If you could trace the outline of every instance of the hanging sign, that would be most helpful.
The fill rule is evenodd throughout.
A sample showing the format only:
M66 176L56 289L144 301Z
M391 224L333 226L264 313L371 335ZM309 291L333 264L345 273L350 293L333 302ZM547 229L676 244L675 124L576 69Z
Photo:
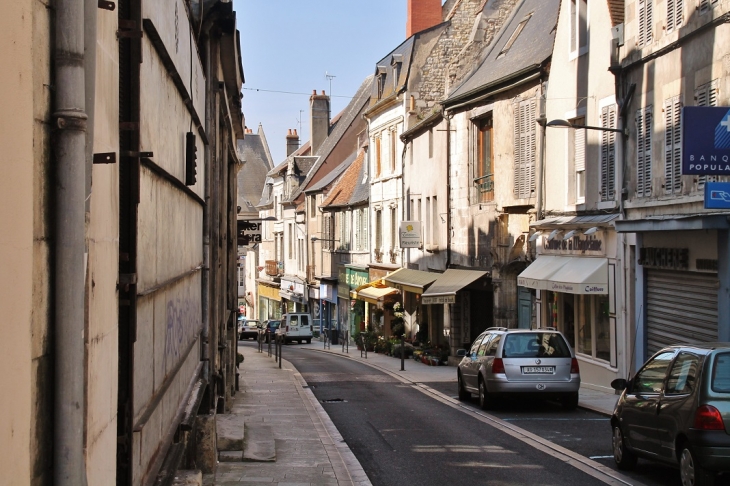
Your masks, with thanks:
M400 223L400 248L420 248L422 243L421 221L404 221Z
M707 107L689 106L683 108L682 121L682 174L717 175L730 175L730 107Z

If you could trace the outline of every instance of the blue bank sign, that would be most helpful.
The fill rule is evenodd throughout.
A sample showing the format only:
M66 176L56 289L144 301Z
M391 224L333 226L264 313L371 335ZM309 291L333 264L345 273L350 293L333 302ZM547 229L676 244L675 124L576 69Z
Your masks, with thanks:
M730 175L730 107L683 107L682 127L683 149L682 158L682 174L721 175Z
M704 207L707 209L730 209L730 182L707 182L705 185L705 196Z

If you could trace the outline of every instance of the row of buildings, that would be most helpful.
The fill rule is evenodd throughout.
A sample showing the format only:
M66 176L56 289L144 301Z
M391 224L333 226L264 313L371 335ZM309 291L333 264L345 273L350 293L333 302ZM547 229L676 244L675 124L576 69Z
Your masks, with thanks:
M730 225L726 210L704 210L704 186L719 176L690 175L681 171L683 107L727 105L730 2L722 0L687 2L644 0L451 0L408 0L407 39L379 61L345 110L330 120L327 94L314 92L310 99L311 140L301 145L294 131L287 136L288 158L268 171L261 200L255 203L262 240L242 250L246 314L262 320L278 317L282 311L308 310L322 329L331 328L340 336L370 327L389 335L394 302L401 302L407 334L455 350L466 347L483 328L555 326L565 334L578 353L584 385L607 390L612 379L626 376L662 345L673 342L730 340Z
M136 485L169 484L178 465L212 471L216 464L216 416L229 410L236 387L236 181L245 159L238 147L245 136L241 100L243 72L235 11L231 0L19 0L7 3L0 24L1 49L0 103L6 116L0 121L4 176L0 179L0 308L3 312L1 354L3 394L0 400L0 485Z

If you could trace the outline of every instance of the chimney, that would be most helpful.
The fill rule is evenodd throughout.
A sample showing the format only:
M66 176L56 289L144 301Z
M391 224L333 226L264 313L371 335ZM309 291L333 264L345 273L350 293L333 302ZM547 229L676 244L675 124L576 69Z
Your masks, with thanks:
M407 15L406 38L410 37L414 34L432 27L442 22L442 0L407 0Z
M299 147L299 137L297 133L296 129L288 129L288 132L286 136L286 152L288 156L295 152Z
M330 122L330 98L326 95L324 89L319 96L314 89L310 99L310 134L311 154L315 154L329 134Z

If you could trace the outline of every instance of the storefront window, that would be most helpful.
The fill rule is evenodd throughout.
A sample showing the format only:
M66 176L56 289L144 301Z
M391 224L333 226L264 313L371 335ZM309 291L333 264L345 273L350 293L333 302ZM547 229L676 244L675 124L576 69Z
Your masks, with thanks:
M563 322L562 331L567 338L571 346L575 349L575 310L577 297L572 294L563 294Z
M547 315L548 319L547 326L552 327L559 328L558 313L558 300L559 294L554 292L549 292L548 290L547 295Z
M578 303L575 315L575 320L577 324L577 352L592 355L592 339L591 296L579 295L581 296L575 296Z
M596 357L603 360L610 361L611 356L610 333L609 302L608 296L603 295L595 297L596 311L596 321L595 325L596 343Z

